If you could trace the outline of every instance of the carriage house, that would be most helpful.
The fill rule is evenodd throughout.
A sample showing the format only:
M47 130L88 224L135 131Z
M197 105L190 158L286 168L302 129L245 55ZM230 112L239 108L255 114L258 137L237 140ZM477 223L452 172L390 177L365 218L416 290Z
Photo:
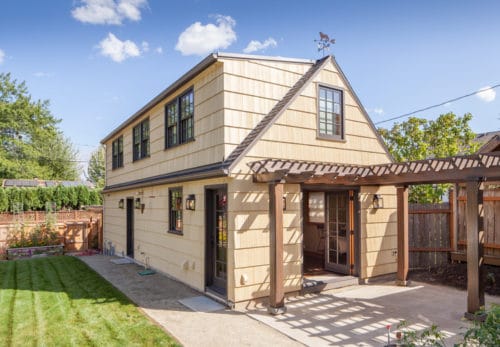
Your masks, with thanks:
M106 186L104 192L104 230L105 248L140 262L146 262L153 268L232 305L242 305L250 300L275 295L272 281L279 281L278 291L289 293L300 291L309 272L314 270L352 276L362 281L374 276L397 272L396 188L392 186L360 185L350 170L364 166L391 163L391 158L370 119L334 58L329 56L317 61L285 58L218 53L210 55L145 105L102 140L106 147ZM336 181L340 173L344 180Z

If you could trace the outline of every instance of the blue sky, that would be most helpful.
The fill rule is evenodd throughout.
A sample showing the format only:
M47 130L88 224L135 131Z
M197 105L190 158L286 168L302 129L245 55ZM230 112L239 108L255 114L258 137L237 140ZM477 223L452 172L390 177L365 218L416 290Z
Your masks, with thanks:
M375 123L490 86L500 83L500 1L344 1L331 0L303 1L225 1L192 0L174 1L148 0L54 0L48 1L0 0L0 72L9 72L17 79L26 81L31 94L38 99L50 99L52 113L62 120L60 128L80 152L80 159L85 163L102 138L210 52L219 51L283 56L313 59L321 57L314 42L321 30L337 40L328 53L334 55ZM472 128L477 132L494 131L500 129L500 102L497 95L499 88L415 115L432 119L451 110L459 115L469 111L473 114ZM393 123L383 123L387 128Z

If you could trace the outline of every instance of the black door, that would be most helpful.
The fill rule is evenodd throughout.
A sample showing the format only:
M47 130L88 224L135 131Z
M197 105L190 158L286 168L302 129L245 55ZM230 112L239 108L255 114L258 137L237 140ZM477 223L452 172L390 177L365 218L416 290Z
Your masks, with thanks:
M206 269L206 287L224 296L227 294L227 254L228 242L227 219L227 187L219 187L215 188L206 188Z
M131 258L134 258L134 198L127 198L126 213L127 214L126 221L126 255Z

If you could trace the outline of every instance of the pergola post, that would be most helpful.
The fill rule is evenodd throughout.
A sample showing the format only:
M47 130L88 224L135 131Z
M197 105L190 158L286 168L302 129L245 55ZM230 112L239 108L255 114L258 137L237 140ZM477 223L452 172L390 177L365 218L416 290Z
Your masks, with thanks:
M286 313L286 308L284 302L284 280L283 257L283 184L280 183L273 182L269 184L269 206L270 228L270 303L267 311L274 315Z
M397 276L396 285L405 286L409 283L407 279L409 267L409 240L408 223L409 219L408 208L408 186L397 187Z
M484 241L484 229L481 220L479 211L482 200L480 198L479 181L468 181L466 184L466 192L467 196L466 209L467 248L467 311L465 315L468 318L472 318L474 314L485 304L484 293L484 270L483 265L484 261L483 257Z

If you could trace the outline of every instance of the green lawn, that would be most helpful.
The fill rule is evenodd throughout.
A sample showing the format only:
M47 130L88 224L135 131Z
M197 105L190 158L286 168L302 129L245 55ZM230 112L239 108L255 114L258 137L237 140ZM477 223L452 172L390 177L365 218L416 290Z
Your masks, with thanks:
M0 346L165 346L177 345L175 341L140 312L124 295L78 259L74 257L60 256L16 261L0 262Z

